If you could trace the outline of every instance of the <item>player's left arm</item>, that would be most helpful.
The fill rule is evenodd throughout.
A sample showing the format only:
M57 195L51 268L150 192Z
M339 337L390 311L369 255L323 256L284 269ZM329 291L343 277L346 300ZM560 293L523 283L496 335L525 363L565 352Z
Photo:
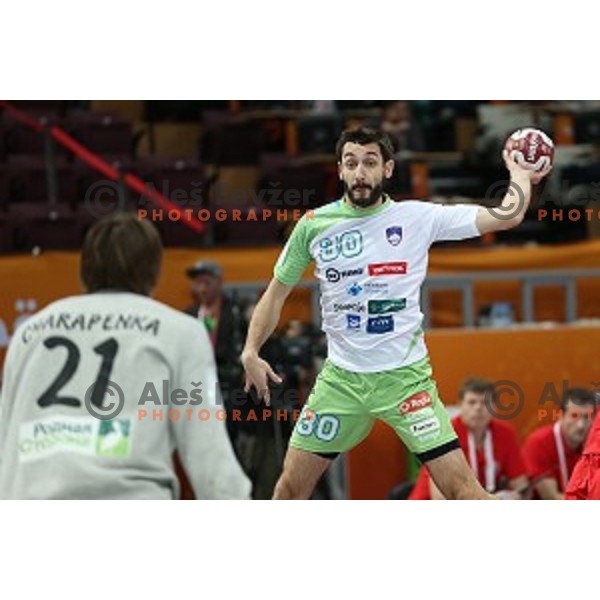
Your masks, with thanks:
M509 157L509 153L505 150L502 155L510 175L510 183L506 194L498 207L491 208L480 206L476 218L476 225L480 234L509 229L518 226L523 220L531 201L532 191L532 186L539 183L552 169L551 165L538 172L526 169Z
M23 360L23 355L20 338L14 335L9 345L4 361L0 384L0 463L4 453L2 447L6 438L6 430L8 429L13 407L12 399L15 393L16 381L16 373Z
M174 435L176 448L197 499L249 499L251 491L251 484L238 462L232 447L225 425L225 413L220 392L215 362L210 340L203 325L199 321L194 322L190 320L188 331L182 332L180 340L180 355L174 388L189 390L190 402L180 409L180 419L170 422Z

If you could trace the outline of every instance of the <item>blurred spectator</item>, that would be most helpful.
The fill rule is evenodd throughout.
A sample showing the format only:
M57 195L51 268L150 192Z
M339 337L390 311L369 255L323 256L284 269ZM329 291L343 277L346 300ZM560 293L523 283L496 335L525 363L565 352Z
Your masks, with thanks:
M529 485L516 433L511 426L500 420L492 418L486 406L486 397L493 398L494 388L489 382L479 379L469 379L463 385L460 395L460 414L452 420L462 448L470 465L481 484L489 492L495 492L501 497L511 499L522 499L528 496ZM430 479L427 469L423 467L408 499L444 499Z
M420 125L412 118L410 102L406 101L394 100L394 101L385 102L380 122L373 123L372 125L388 134L395 146L396 152L412 151L417 152L425 151L424 137Z
M194 303L185 310L187 314L203 320L214 347L217 360L224 358L228 353L228 347L230 343L233 324L233 314L231 302L223 293L222 288L223 270L217 263L210 261L199 261L187 269L186 274L191 281L190 290Z
M193 317L203 320L213 345L224 405L229 417L232 407L230 392L240 388L242 370L238 359L243 339L239 307L234 300L225 294L222 289L223 271L219 264L211 261L199 261L187 269L186 274L190 281L190 290L194 303L184 311ZM235 449L238 429L233 419L227 418L227 426L232 443Z
M335 114L338 112L336 102L332 100L313 100L304 102L305 108L311 113L317 115L324 115Z
M315 374L315 334L322 332L301 321L293 320L287 324L282 333L271 336L265 343L261 350L261 357L271 364L276 372L284 377L281 385L272 385L270 407L266 407L257 397L254 390L247 394L243 406L236 402L236 408L240 408L242 413L241 431L238 436L238 446L240 459L253 484L253 498L258 499L268 499L272 497L274 487L281 470L285 451L295 422L294 417L299 411L314 382ZM323 477L315 491L314 497L320 499L332 498L332 492L328 480ZM250 301L242 310L244 339L256 304ZM257 420L248 420L247 415L250 410L257 414Z
M306 325L296 320L292 320L287 325L280 340L281 350L280 361L283 367L286 381L289 386L299 390L305 390L314 383L315 371L315 359L313 351L314 343L309 334Z
M508 302L499 301L491 304L485 305L479 310L477 324L480 327L503 328L510 327L515 322L515 310L512 304Z
M412 181L410 163L407 159L406 153L425 151L424 137L420 124L413 117L411 110L411 103L407 101L393 100L384 103L381 118L368 123L369 127L383 131L389 136L393 143L396 154L395 167L391 178L386 181L386 191L394 197L399 196L410 196L412 192Z
M595 410L595 400L592 391L582 388L573 388L565 392L561 409L561 418L554 423L541 427L530 434L523 446L523 454L528 474L538 498L545 499L563 499L567 484L580 457L593 421Z

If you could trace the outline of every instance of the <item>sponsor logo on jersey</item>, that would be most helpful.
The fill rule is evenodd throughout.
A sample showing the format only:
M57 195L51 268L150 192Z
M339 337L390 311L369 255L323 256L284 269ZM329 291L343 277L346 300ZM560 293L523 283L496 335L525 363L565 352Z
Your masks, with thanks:
M107 421L101 421L96 447L96 455L101 456L121 457L125 456L129 453L130 435L131 423L127 420L109 420Z
M98 456L118 458L127 456L130 452L131 440L131 420L127 419L102 420L91 417L67 417L55 416L24 423L20 426L18 446L20 462L28 462L61 452L69 452L91 456Z
M368 301L368 310L369 314L380 314L398 312L406 308L406 298L402 298L398 299L393 299L371 300Z
M403 416L432 407L433 401L431 396L428 392L424 391L412 396L400 403L399 408L399 413Z
M386 229L386 237L388 242L393 246L399 245L402 240L402 227L397 226L393 226Z
M361 326L361 315L348 314L346 315L347 321L347 329L352 330L359 330Z
M363 288L361 285L356 282L355 282L348 286L347 289L347 293L352 296L356 297L357 296L362 292Z
M330 267L325 270L325 276L327 280L332 283L336 283L342 279L349 277L363 274L364 270L363 268L350 269L346 270L340 270Z
M368 274L371 276L396 275L403 275L407 274L407 261L398 261L400 262L395 262L371 264L368 265Z
M425 438L432 439L440 435L441 424L438 417L433 416L429 418L415 423L410 426L411 431L414 436L421 438Z
M366 282L363 287L365 293L369 294L373 294L388 295L389 293L389 283L385 282Z
M394 330L394 323L393 316L388 315L378 317L368 318L367 323L367 333L378 334L390 332Z
M364 305L358 302L353 302L349 303L334 303L333 308L334 312L350 311L359 312L364 312L366 308Z

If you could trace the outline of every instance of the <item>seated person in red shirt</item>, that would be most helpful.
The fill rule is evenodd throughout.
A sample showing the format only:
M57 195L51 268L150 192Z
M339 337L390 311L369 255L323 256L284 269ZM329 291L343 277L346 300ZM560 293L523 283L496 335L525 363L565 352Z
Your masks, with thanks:
M591 391L581 388L573 388L565 392L562 403L562 416L555 423L544 426L532 432L525 442L523 448L523 455L529 476L537 496L542 499L563 499L567 484L579 459L592 424L595 407L594 397Z
M596 415L591 427L581 458L575 467L566 489L565 495L565 499L570 500L600 500L600 411L596 411ZM595 407L600 399L596 394L595 399Z
M492 418L486 406L486 394L494 395L494 388L488 381L477 379L469 379L464 383L460 393L460 414L451 420L456 431L462 448L470 465L481 484L489 492L496 492L501 498L520 499L528 496L529 484L516 433L510 425L504 421ZM428 471L423 467L408 499L444 499L429 477Z

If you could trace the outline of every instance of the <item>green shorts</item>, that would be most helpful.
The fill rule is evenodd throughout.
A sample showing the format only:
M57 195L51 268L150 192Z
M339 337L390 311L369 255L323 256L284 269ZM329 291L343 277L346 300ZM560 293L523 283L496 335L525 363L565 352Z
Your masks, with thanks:
M380 419L392 427L409 450L416 454L422 462L431 460L459 447L458 440L447 413L439 397L428 356L411 365L387 371L372 373L355 373L335 366L328 360L317 378L315 385L296 425L290 441L291 447L332 458L339 453L348 451L360 443L370 432L376 419Z

